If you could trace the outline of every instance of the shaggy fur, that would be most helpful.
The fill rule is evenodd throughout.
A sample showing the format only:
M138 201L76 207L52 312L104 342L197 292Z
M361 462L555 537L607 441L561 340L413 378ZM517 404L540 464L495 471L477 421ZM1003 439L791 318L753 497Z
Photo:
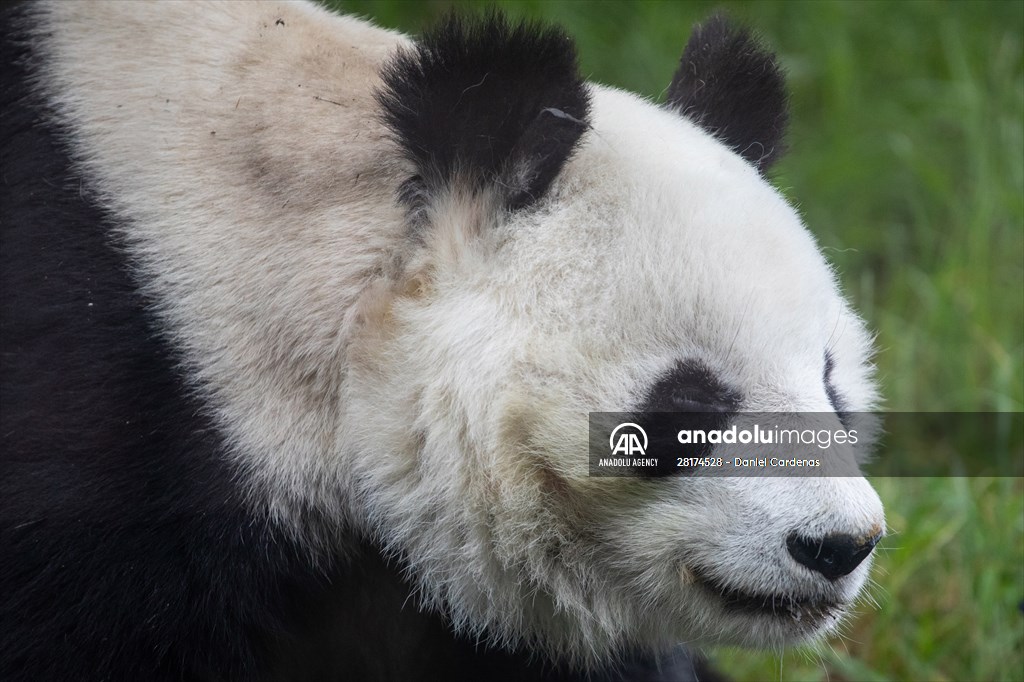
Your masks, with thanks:
M401 52L384 70L385 89L379 94L386 120L408 157L415 163L424 192L432 196L456 186L477 190L499 188L504 205L513 210L534 203L545 193L587 127L588 94L577 72L574 43L559 29L524 23L510 24L503 16L492 11L480 23L468 23L452 14L419 40L414 50Z
M861 591L871 560L833 581L793 559L786 538L873 537L885 526L880 501L863 478L593 479L587 475L587 412L638 410L648 398L729 402L735 410L831 412L834 395L853 413L874 405L869 334L841 297L832 272L796 214L746 157L688 118L621 91L578 82L564 35L489 19L470 25L451 20L418 47L406 37L302 3L53 2L4 13L3 135L2 475L0 483L0 678L13 679L337 679L486 678L692 676L691 661L677 643L724 642L773 647L815 639L833 629ZM729 97L704 102L704 122L731 120L730 108ZM516 66L535 63L526 46L550 60L550 68L509 80ZM823 473L840 471L859 454L838 447ZM735 595L755 596L781 608L735 608ZM511 96L508 121L495 117L494 96ZM435 125L448 103L458 127ZM714 62L729 74L729 55L719 50ZM414 216L399 199L420 196Z
M4 8L2 119L2 255L0 427L3 437L0 482L0 674L3 680L180 679L182 674L221 679L259 679L258 671L274 665L276 643L292 608L316 614L315 594L324 591L333 561L317 568L289 532L271 524L254 522L234 481L240 472L226 457L226 443L184 381L175 352L132 280L124 254L110 239L116 217L104 214L72 171L54 128L44 124L24 85L30 53L10 30L17 13ZM302 618L291 625L301 632Z
M782 73L775 56L760 45L748 30L734 25L725 16L717 15L695 27L668 91L667 104L692 120L763 171L770 167L784 152L783 139L788 118L786 90Z

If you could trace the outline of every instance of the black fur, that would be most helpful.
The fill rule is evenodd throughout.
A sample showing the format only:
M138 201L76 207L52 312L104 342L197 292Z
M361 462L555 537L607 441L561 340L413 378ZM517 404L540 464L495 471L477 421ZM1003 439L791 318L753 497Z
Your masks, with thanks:
M717 137L763 172L784 153L784 138L788 115L784 77L775 55L760 45L748 30L734 25L722 15L716 15L696 27L685 49L668 91L667 104Z
M700 430L725 429L741 403L741 395L721 380L711 369L701 362L691 359L681 361L662 375L650 388L638 409L634 421L642 426L651 438L651 449L660 452L681 452L674 436L679 429ZM676 457L667 458L661 457L653 476L671 476L692 473L693 469L676 467ZM707 457L713 445L705 443L685 447L685 457Z
M736 410L742 399L739 393L725 384L713 371L701 362L693 360L679 362L661 377L650 389L640 411L649 412L686 412L691 411L724 412Z
M383 71L385 88L378 95L384 119L415 166L428 198L456 184L465 184L476 190L488 185L498 191L508 209L525 207L543 196L587 128L588 92L578 73L574 43L559 29L525 22L513 23L494 10L480 19L466 20L451 14L419 40L415 48L398 55Z
M834 358L830 352L826 352L825 357L825 365L823 379L828 399L843 425L848 427L850 422L850 413L846 411L846 401L838 391L835 386L832 380L832 376L834 368Z
M682 650L660 664L644 658L591 676L549 667L525 652L506 652L454 635L442 616L418 612L399 568L384 561L376 547L335 528L339 553L314 555L289 534L245 507L220 433L183 380L175 350L133 280L130 263L111 235L119 220L92 201L87 178L76 173L60 140L75 133L52 124L26 85L33 54L19 30L22 8L0 7L0 250L0 681L51 682L202 680L249 681L440 680L692 680L700 669ZM324 523L310 510L310 525Z
M10 33L19 11L3 8L2 75L0 189L2 274L0 308L0 680L67 680L260 679L259 670L270 664L292 607L321 588L327 577L312 569L288 536L248 515L232 482L235 473L223 457L223 440L183 385L172 353L128 274L123 255L110 240L111 219L98 209L72 171L54 129L44 123L25 86L27 51Z

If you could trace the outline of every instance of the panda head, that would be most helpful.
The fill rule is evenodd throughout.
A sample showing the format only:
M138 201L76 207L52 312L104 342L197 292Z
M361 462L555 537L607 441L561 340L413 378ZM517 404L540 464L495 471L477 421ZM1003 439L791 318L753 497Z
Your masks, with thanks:
M787 112L778 62L748 35L717 16L695 30L662 106L620 90L584 83L577 74L573 44L562 32L490 15L474 23L450 18L387 64L377 101L406 171L398 198L407 214L406 236L387 276L360 299L342 403L347 411L339 438L365 528L404 562L426 605L448 612L457 626L583 661L604 650L664 646L681 640L776 646L810 641L835 627L867 581L868 553L885 525L880 500L860 477L608 479L588 477L588 412L703 407L750 411L834 413L868 411L876 401L870 361L871 336L840 294L834 275L796 212L762 175L778 156ZM816 562L823 551L842 565L833 571Z

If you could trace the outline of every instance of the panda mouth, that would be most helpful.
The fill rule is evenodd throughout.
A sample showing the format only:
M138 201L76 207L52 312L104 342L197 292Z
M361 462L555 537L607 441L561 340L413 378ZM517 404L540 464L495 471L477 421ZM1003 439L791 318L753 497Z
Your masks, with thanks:
M715 595L723 604L726 610L747 615L758 615L776 619L797 622L813 626L838 616L842 606L838 601L821 598L801 597L793 595L749 592L724 585L719 581L698 571L693 571L698 583L706 590Z

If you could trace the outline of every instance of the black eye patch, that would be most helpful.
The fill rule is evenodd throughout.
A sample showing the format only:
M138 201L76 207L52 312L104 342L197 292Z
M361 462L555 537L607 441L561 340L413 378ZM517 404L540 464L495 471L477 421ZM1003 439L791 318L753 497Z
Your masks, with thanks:
M679 361L679 363L656 381L649 391L640 410L644 412L734 412L741 402L741 396L717 377L713 371L701 362L693 360Z
M652 434L652 450L656 447L661 451L678 450L678 444L673 442L671 437L678 429L699 430L718 430L726 427L731 417L737 410L741 402L740 394L728 386L709 368L699 361L687 360L679 362L653 384L636 413L636 422L648 426L647 433ZM670 458L664 462L660 461L656 476L687 474L689 470L677 468L675 460ZM714 446L710 444L693 445L686 453L689 457L706 457ZM655 442L660 437L653 434L662 434L669 441L661 444ZM666 428L662 422L671 423L672 428Z
M836 412L844 426L848 424L848 414L846 411L846 402L838 392L832 380L832 375L835 364L834 359L831 353L826 351L825 356L825 362L823 378L826 393L833 408Z

